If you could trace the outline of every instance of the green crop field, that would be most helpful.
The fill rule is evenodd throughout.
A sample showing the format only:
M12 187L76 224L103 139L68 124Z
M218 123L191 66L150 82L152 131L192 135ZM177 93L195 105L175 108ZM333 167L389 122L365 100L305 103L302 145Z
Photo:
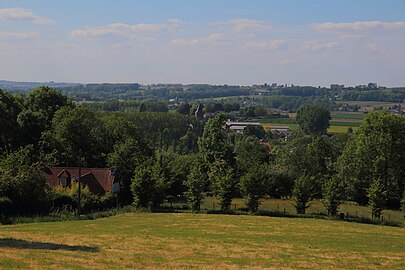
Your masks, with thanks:
M342 119L359 120L363 120L365 116L365 114L361 113L352 113L336 112L332 112L331 114L331 118L334 119Z
M273 218L269 217L193 214L144 213L135 214L131 213L97 220L23 224L8 226L0 226L0 269L242 269L374 269L405 269L405 228L360 224L338 221L292 218Z

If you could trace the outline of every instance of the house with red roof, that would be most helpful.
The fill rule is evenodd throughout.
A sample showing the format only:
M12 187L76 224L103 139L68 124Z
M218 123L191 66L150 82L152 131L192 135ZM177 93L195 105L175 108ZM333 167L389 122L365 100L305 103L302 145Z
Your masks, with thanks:
M112 192L112 187L115 182L115 177L111 169L107 168L81 168L81 183L89 188L89 191L95 194L99 195L103 195L107 192ZM54 188L59 187L67 188L71 187L72 183L78 181L79 175L79 167L47 167L42 169L47 183Z

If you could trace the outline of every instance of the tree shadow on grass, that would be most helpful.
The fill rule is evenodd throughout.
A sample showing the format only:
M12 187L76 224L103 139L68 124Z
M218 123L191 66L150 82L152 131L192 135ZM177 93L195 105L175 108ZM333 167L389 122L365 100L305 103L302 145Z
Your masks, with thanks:
M0 238L0 247L23 249L49 250L60 250L71 251L94 252L99 252L99 248L98 247L88 246L73 246L62 244L50 243L42 242L28 241L19 239L7 238Z

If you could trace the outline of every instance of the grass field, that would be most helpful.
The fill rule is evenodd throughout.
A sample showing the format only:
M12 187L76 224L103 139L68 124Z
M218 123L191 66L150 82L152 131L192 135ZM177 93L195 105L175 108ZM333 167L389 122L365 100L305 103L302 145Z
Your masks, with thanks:
M286 199L262 199L259 208L265 211L276 211L285 212L289 214L295 214L296 211L292 204L290 200ZM347 213L351 216L366 218L371 218L370 208L366 206L362 206L357 204L353 202L345 202L340 206L339 211L346 214ZM404 212L392 210L383 210L382 215L385 220L390 220L401 223L404 228L405 224ZM310 207L305 211L309 214L317 214L322 213L326 214L327 212L321 201L315 200L310 203ZM219 202L217 198L213 197L206 197L201 208L211 210L215 208L217 211L219 208ZM232 208L233 210L237 209L246 208L244 199L240 198L232 199Z
M352 113L336 112L332 112L331 115L330 128L327 130L332 133L346 133L348 128L351 127L355 131L361 123L364 117L364 115L360 113ZM270 129L271 126L288 126L291 128L295 128L297 125L294 118L290 117L291 118L273 118L259 119L258 121L263 125L266 130Z
M359 120L363 120L365 116L365 114L361 113L354 113L336 112L332 112L331 114L331 118L334 119L342 119Z
M247 216L144 213L142 214L127 214L96 220L25 224L9 226L0 226L0 269L241 269L298 269L405 269L405 229L327 220Z

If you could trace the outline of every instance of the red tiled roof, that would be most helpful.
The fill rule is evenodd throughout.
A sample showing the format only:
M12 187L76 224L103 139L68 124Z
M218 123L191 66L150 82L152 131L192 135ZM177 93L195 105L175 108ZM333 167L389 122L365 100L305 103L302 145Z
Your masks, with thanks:
M103 193L108 192L112 190L112 185L114 181L115 177L111 174L111 170L108 168L81 168L81 175L84 181L83 183L88 182L89 190L94 193L100 193L103 189ZM71 175L72 181L79 178L79 167L49 167L42 170L46 178L47 183L54 187L60 186L59 177L66 171ZM87 175L93 175L96 180L97 180L98 184L93 181L87 180Z

